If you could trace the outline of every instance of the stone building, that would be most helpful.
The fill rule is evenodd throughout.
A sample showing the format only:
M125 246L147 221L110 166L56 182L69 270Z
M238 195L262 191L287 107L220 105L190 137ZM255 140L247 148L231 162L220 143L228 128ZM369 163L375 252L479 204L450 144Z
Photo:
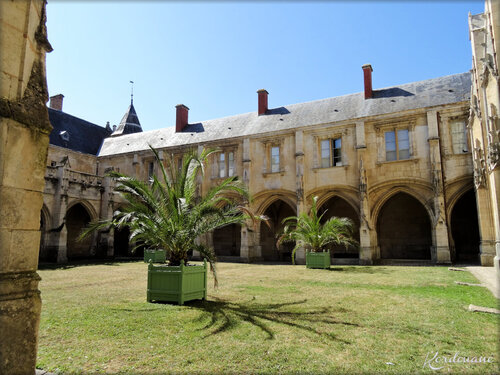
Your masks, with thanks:
M500 230L498 208L498 102L498 60L495 38L498 34L498 10L493 2L487 1L485 14L470 16L470 30L473 53L473 73L458 74L381 89L372 87L372 66L362 66L364 92L305 103L270 107L267 90L259 90L255 112L195 123L189 123L187 106L178 104L171 128L143 132L132 102L118 127L112 131L62 113L62 96L55 96L49 114L57 133L51 135L41 222L42 230L41 256L43 260L64 261L81 257L131 256L127 231L100 233L85 242L75 242L78 231L91 220L108 217L123 204L113 193L113 183L104 173L112 169L147 180L158 169L149 145L159 150L161 156L172 155L179 160L187 149L214 148L220 150L212 159L200 187L201 193L227 176L238 175L248 187L253 199L249 206L255 213L268 215L271 226L252 228L233 226L210 233L203 240L212 245L220 258L231 257L245 261L264 260L274 261L290 259L290 245L277 250L275 242L283 218L305 212L310 208L312 197L317 196L320 209L331 215L350 217L355 223L359 248L332 248L334 262L360 264L411 262L430 263L475 262L486 265L498 264ZM82 131L93 146L78 145ZM298 253L298 261L304 261L304 253Z
M498 1L486 0L485 5L485 12L477 15L469 15L469 29L472 48L472 82L469 125L470 142L472 146L474 165L474 183L478 202L479 220L481 232L481 247L490 249L497 248L494 263L498 273L500 270L500 219L499 215L500 201L500 84L499 76L500 58L499 52L500 44L500 5Z
M363 67L364 92L305 103L274 107L268 107L268 91L259 89L255 112L197 123L188 123L188 106L178 104L175 127L143 132L132 104L111 137L101 131L103 142L97 154L51 145L49 149L43 218L45 252L60 261L79 256L119 256L128 254L127 233L99 233L88 243L76 245L74 238L80 227L90 220L109 217L123 203L112 193L113 183L103 174L112 169L147 180L158 169L149 145L159 150L161 158L168 154L179 160L187 149L215 148L220 150L212 159L201 184L202 193L226 176L238 175L248 187L253 199L249 206L254 212L267 215L271 225L252 228L233 226L210 233L203 240L213 245L219 257L237 257L244 261L290 259L290 247L276 248L276 234L280 231L282 219L309 210L312 196L318 196L319 208L327 212L326 216L347 216L355 222L359 248L332 248L335 262L359 264L370 264L418 261L426 263L475 262L491 266L495 253L494 246L486 246L480 237L485 231L479 226L474 185L472 148L467 132L470 102L471 74L464 73L382 89L372 88L372 66ZM68 131L69 141L78 135ZM298 261L304 261L304 254L299 252Z
M48 96L45 73L45 54L53 49L47 39L45 0L28 1L0 1L0 202L0 374L33 374L35 369L38 331L41 308L41 300L38 285L40 278L36 271L38 266L39 224L39 215L42 204L42 194L49 136L51 129L46 107Z

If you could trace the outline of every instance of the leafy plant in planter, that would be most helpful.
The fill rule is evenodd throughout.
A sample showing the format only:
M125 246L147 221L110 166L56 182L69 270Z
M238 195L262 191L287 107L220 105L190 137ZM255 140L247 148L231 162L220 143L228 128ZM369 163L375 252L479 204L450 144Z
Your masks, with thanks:
M168 266L155 266L150 263L148 277L148 300L173 300L164 294L150 294L150 290L164 285L163 281L156 280L158 274L170 274L196 266L188 266L188 253L192 250L198 251L203 259L207 260L214 275L215 285L217 285L216 260L214 250L196 239L210 231L235 223L241 224L248 219L257 220L242 204L249 199L248 191L236 176L227 178L202 195L198 193L198 176L204 174L204 166L208 158L216 150L205 150L199 155L193 151L184 154L181 165L177 166L173 157L167 157L164 165L155 149L151 147L159 167L160 179L153 175L149 182L144 182L117 172L109 173L117 182L115 189L129 203L119 211L115 212L113 219L92 223L81 236L100 228L129 226L130 232L130 240L152 249L163 249L167 250ZM182 304L186 299L182 297L175 300ZM182 290L182 282L175 281ZM151 274L156 273L150 285Z
M305 247L306 253L306 266L309 268L330 268L330 253L327 249L328 245L335 244L348 246L357 244L352 235L354 226L353 221L347 218L332 217L322 224L321 220L326 211L318 216L317 203L318 197L313 197L311 210L309 214L303 213L299 216L286 217L283 221L284 227L283 232L279 237L277 243L279 245L285 242L295 242L295 246L292 251L292 261L295 265L295 253L300 247Z

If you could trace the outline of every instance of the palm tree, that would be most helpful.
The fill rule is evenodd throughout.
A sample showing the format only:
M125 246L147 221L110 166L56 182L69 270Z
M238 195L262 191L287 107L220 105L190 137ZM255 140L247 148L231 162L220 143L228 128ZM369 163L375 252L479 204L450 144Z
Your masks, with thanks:
M167 250L169 265L180 265L181 261L188 262L188 251L195 250L210 263L216 283L217 279L215 265L216 257L213 249L197 241L200 236L210 231L235 223L241 224L249 218L255 222L258 218L242 205L249 200L248 191L236 176L225 179L219 185L212 188L202 196L198 190L198 176L204 174L204 166L208 158L216 150L205 150L199 155L193 151L184 154L181 166L177 167L173 157L166 157L166 167L162 163L156 150L150 146L157 160L160 171L160 179L153 175L147 183L117 172L111 172L110 176L115 178L117 182L115 189L128 203L124 208L115 212L112 219L92 223L82 234L81 238L98 229L113 227L115 228L130 227L130 240L142 246L152 249L162 249Z
M312 202L312 206L310 214L303 213L299 216L288 217L283 220L284 228L282 234L278 237L277 245L286 242L295 242L295 246L292 251L292 261L295 265L295 253L300 247L305 247L307 251L318 252L325 251L328 245L335 244L348 246L351 245L357 245L357 241L352 238L354 225L352 221L348 218L332 217L322 224L321 220L326 211L318 216L317 203L318 197L314 196Z

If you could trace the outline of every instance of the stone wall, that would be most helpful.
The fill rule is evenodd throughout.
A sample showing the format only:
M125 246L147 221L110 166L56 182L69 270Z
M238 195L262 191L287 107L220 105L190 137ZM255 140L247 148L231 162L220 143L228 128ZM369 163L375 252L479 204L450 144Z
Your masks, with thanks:
M38 330L41 307L40 293L38 289L39 276L37 272L40 225L39 214L42 207L42 195L48 143L48 135L51 129L45 104L48 99L45 74L45 53L52 50L46 36L45 21L45 1L0 1L0 46L1 50L0 65L0 200L2 214L0 220L0 374L33 374L35 370Z

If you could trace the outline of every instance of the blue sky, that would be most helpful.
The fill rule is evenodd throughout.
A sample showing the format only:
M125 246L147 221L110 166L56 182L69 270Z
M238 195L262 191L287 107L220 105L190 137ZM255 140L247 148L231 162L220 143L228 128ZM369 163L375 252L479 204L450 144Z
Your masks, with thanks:
M373 84L375 89L467 71L471 68L471 50L468 34L468 12L476 14L484 11L484 1L408 2L336 2L175 2L167 1L133 2L61 1L51 0L47 7L49 39L55 51L47 55L47 75L50 95L65 94L64 111L102 126L108 121L117 125L130 103L130 80L134 81L134 104L144 131L175 125L175 104L185 104L190 108L189 121L196 122L257 110L257 90L263 88L269 90L269 104L271 108L363 91L362 64L371 63L373 67Z

